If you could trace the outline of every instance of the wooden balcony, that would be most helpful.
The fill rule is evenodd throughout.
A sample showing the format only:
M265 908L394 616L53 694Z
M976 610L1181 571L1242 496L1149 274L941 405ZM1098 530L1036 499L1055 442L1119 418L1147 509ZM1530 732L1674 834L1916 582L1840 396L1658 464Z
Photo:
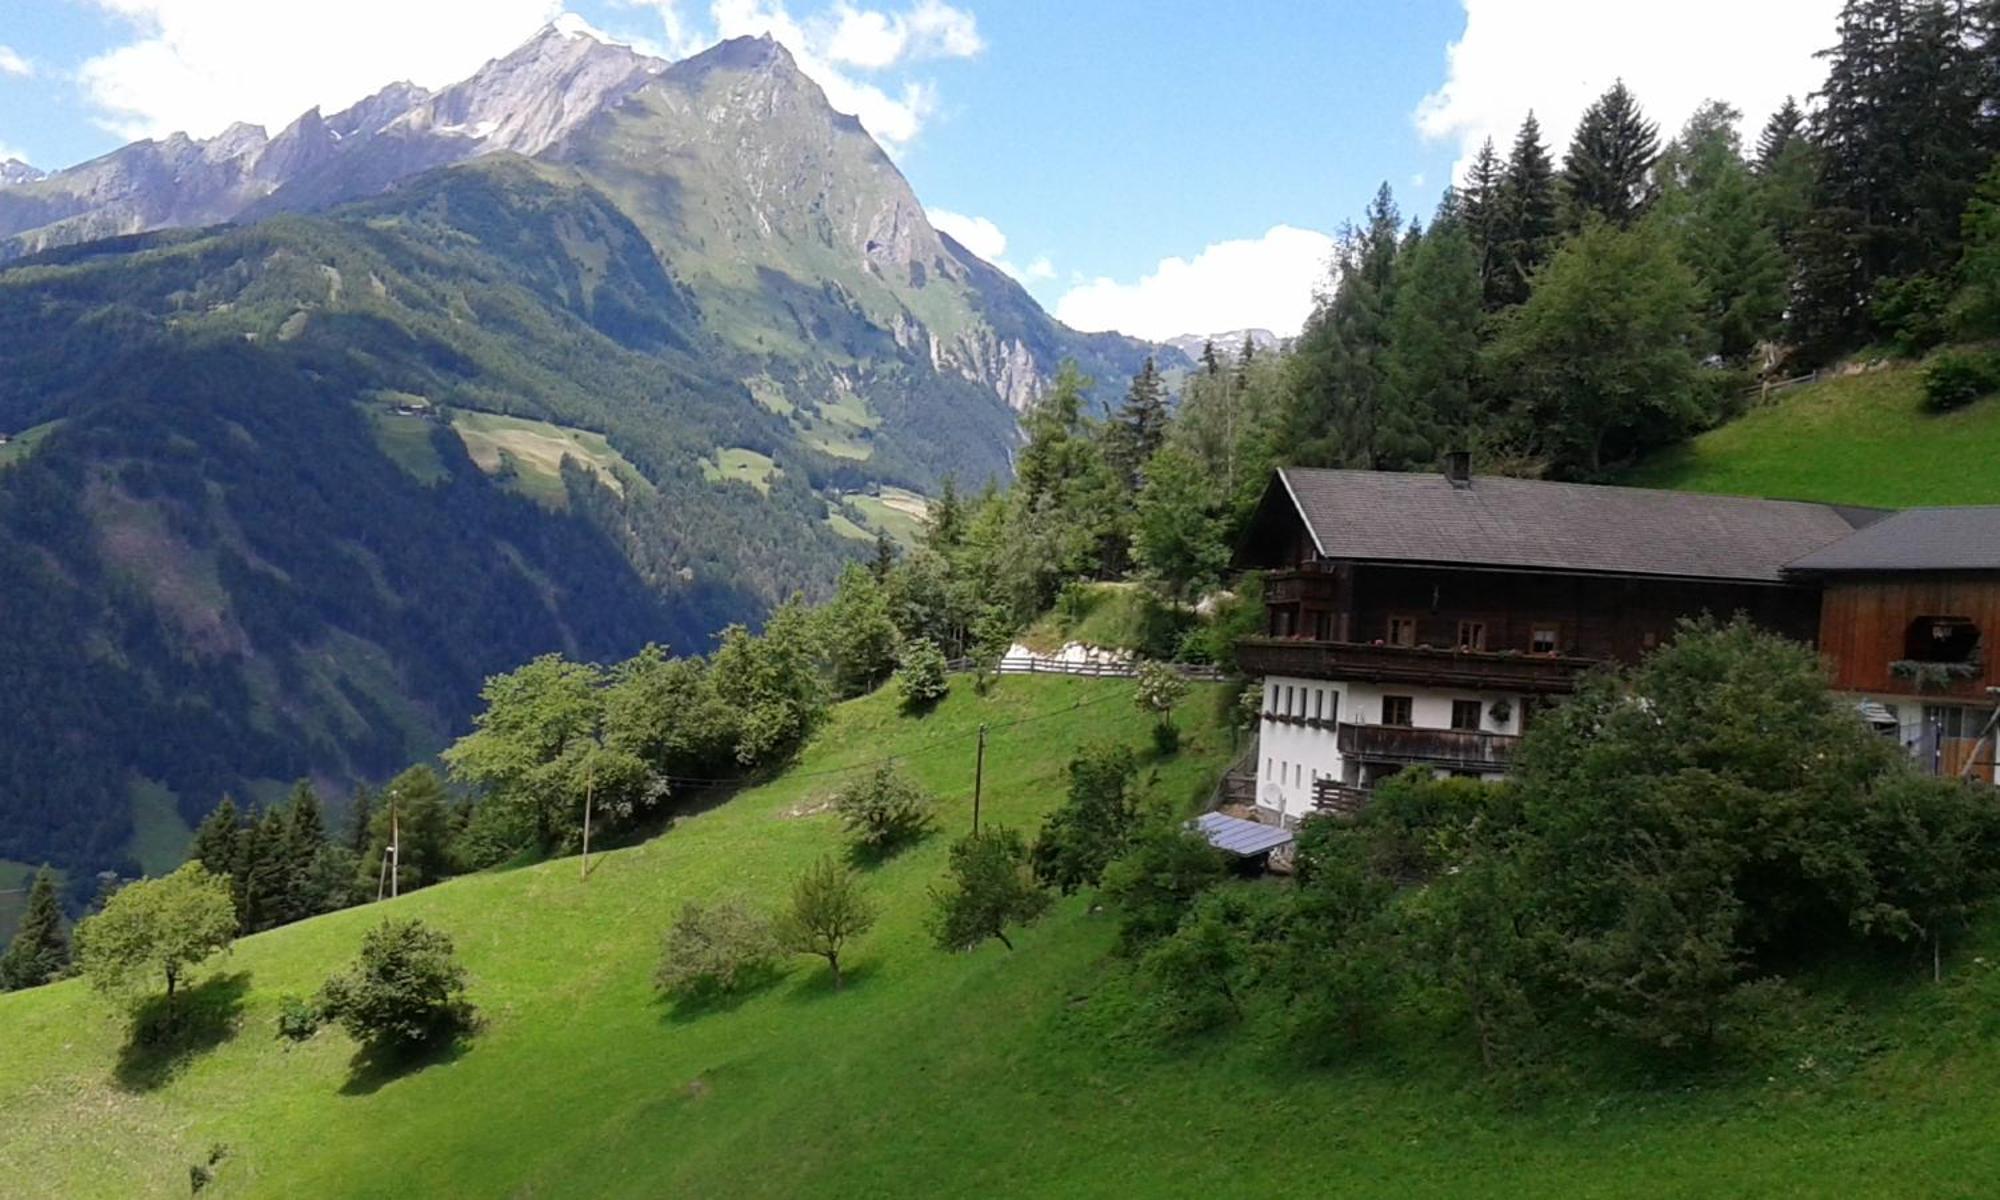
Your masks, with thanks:
M1338 577L1328 569L1303 567L1290 570L1271 572L1265 579L1265 602L1272 605L1304 602L1316 606L1331 605L1339 596Z
M1321 778L1313 783L1314 808L1318 813L1342 817L1351 817L1360 813L1369 804L1370 794L1368 789L1339 783L1331 779Z
M1484 772L1505 772L1519 737L1478 731L1426 729L1400 726L1341 723L1337 735L1340 754L1366 761Z
M1564 656L1255 637L1237 643L1237 661L1246 675L1275 675L1417 685L1532 694L1561 694L1573 691L1577 675L1597 665L1597 660Z

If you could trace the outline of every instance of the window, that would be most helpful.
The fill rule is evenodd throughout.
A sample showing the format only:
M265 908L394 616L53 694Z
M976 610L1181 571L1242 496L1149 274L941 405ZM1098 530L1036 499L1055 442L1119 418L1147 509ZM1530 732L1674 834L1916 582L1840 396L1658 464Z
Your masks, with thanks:
M1530 644L1530 651L1539 654L1552 654L1557 652L1559 647L1559 634L1555 625L1536 625L1531 631Z
M1337 724L1339 717L1340 693L1336 690L1328 689L1328 705L1326 721Z
M1275 714L1277 709L1279 685L1272 683L1268 685L1268 694L1265 706L1266 713Z
M1313 635L1315 640L1324 641L1332 640L1333 620L1333 614L1325 611L1320 611L1313 614Z
M1920 616L1911 623L1906 633L1905 658L1918 662L1949 663L1971 663L1979 652L1980 636L1978 628L1968 618L1947 616Z
M1275 608L1270 611L1271 624L1270 633L1272 637L1283 638L1292 637L1295 631L1296 613L1292 608Z
M1486 649L1486 623L1482 621L1459 621L1457 647L1462 650L1482 651Z
M1265 779L1270 780L1275 778L1274 760L1267 756L1266 763Z
M1413 725L1413 698L1406 696L1397 696L1385 695L1382 699L1382 709L1381 724L1386 725L1407 727Z
M1397 646L1415 646L1417 642L1417 623L1415 617L1405 616L1391 616L1388 620L1386 644Z
M1324 720L1324 713L1326 690L1322 688L1314 690L1314 720Z
M1477 731L1481 728L1482 712L1482 703L1477 700L1460 699L1452 701L1451 726L1452 730Z
M1981 715L1965 708L1950 706L1926 706L1924 714L1925 723L1941 738L1950 739L1972 738L1978 736L1982 728Z
M1284 690L1284 706L1280 711L1283 716L1289 717L1293 715L1294 689L1292 685L1287 685Z
M1294 786L1300 786L1302 783L1302 767L1298 764L1294 764L1293 771L1293 782Z

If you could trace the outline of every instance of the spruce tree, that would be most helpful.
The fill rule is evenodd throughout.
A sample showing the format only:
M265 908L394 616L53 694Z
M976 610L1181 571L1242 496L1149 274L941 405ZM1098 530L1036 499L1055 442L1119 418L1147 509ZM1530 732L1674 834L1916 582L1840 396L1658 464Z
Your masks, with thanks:
M1395 305L1389 321L1385 368L1388 395L1378 433L1380 465L1392 468L1428 468L1457 443L1472 422L1472 388L1477 362L1481 311L1477 253L1461 221L1446 210L1399 266Z
M1756 168L1760 174L1767 175L1775 168L1787 150L1804 135L1805 117L1795 98L1788 95L1782 105L1768 119L1759 136L1756 154Z
M226 795L198 827L189 857L202 863L212 874L229 875L235 871L239 848L241 817L233 798Z
M873 556L870 563L870 573L879 584L886 580L896 564L898 553L896 543L885 530L878 530L875 541Z
M1790 312L1792 338L1811 360L1825 360L1881 334L1871 305L1891 284L1921 276L1940 277L1955 264L1961 247L1961 215L1994 148L1994 128L1987 109L1995 74L1971 7L1959 0L1849 0L1841 14L1837 44L1827 53L1830 67L1811 130L1819 154L1810 213L1792 241L1796 280Z
M1564 162L1563 185L1566 221L1572 230L1580 228L1593 214L1623 228L1641 216L1654 196L1650 175L1659 152L1658 125L1646 120L1630 90L1619 80L1587 109L1580 120Z
M40 986L60 976L68 966L70 959L69 944L64 932L54 872L45 863L35 875L23 917L4 955L0 957L0 992Z
M959 547L965 534L965 518L964 507L953 475L948 474L942 479L938 498L928 506L923 537L925 547L944 555Z
M374 803L373 796L365 785L357 785L350 807L348 831L346 837L347 848L357 856L365 855L369 845Z
M1201 355L1201 366L1203 374L1212 378L1218 376L1222 370L1213 338L1209 338L1204 341L1203 349ZM1250 335L1246 329L1245 334L1246 341Z
M1300 337L1294 357L1295 370L1292 403L1285 421L1283 441L1297 465L1371 467L1379 465L1378 425L1386 395L1385 356L1402 226L1392 193L1385 182L1369 206L1363 226L1345 229L1335 255L1333 293L1322 300Z
M1514 141L1501 182L1499 204L1491 226L1499 240L1496 258L1484 296L1488 311L1524 302L1529 293L1532 277L1552 252L1558 232L1558 190L1551 158L1543 143L1537 117L1529 112Z
M1680 258L1693 270L1703 301L1704 348L1731 362L1743 362L1761 341L1775 333L1784 302L1786 263L1751 169L1743 160L1735 127L1741 112L1713 100L1699 108L1661 159L1657 175L1662 194L1656 211L1674 233Z
M309 781L301 780L295 787L285 812L282 860L285 872L283 921L299 920L325 910L329 903L319 864L328 847L319 799Z
M1116 417L1106 456L1130 486L1136 489L1146 463L1158 449L1164 436L1168 417L1164 388L1153 357L1148 354L1140 371L1133 377L1124 403Z
M286 859L286 833L283 815L277 809L266 809L260 818L249 826L242 846L244 866L243 906L239 911L241 932L248 933L272 928L287 921L289 876Z
M1484 141L1467 174L1464 187L1458 194L1459 216L1478 261L1480 292L1485 307L1490 310L1503 306L1500 278L1508 227L1503 193L1505 169L1489 137Z

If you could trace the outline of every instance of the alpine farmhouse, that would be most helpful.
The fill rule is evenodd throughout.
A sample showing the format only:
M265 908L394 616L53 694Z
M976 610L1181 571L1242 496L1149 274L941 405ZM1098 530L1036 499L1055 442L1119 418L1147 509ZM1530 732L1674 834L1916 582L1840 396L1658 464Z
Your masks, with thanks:
M1887 510L1472 475L1461 453L1439 474L1285 468L1275 473L1239 548L1236 566L1267 572L1265 631L1237 647L1240 666L1263 684L1254 794L1259 819L1289 825L1314 812L1355 810L1381 778L1404 769L1498 778L1539 707L1573 689L1579 674L1602 663L1632 663L1669 638L1682 618L1743 613L1767 629L1820 647L1836 687L1853 698L1858 716L1901 740L1928 769L1995 781L1993 723L1999 678L1983 649L1983 630L2000 630L2000 508Z

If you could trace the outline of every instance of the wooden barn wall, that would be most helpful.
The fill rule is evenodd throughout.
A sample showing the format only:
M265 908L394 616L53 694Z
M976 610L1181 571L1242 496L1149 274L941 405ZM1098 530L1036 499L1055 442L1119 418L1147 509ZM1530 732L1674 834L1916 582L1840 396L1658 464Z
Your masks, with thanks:
M1829 581L1824 589L1820 621L1820 649L1829 662L1837 688L1859 693L1918 696L1914 682L1893 676L1889 664L1905 657L1906 635L1911 622L1920 617L1950 616L1971 619L1981 632L1983 668L1980 676L1921 694L1936 699L1985 699L1985 688L2000 683L1992 662L2000 644L2000 580L1990 576L1906 576Z
M1366 643L1385 638L1390 616L1415 617L1420 645L1455 646L1461 619L1487 622L1487 650L1529 650L1533 628L1553 622L1557 628L1562 654L1630 662L1671 637L1681 619L1709 614L1723 620L1741 611L1763 627L1810 643L1818 626L1817 597L1812 589L1789 586L1371 566L1359 566L1353 586L1351 640Z

